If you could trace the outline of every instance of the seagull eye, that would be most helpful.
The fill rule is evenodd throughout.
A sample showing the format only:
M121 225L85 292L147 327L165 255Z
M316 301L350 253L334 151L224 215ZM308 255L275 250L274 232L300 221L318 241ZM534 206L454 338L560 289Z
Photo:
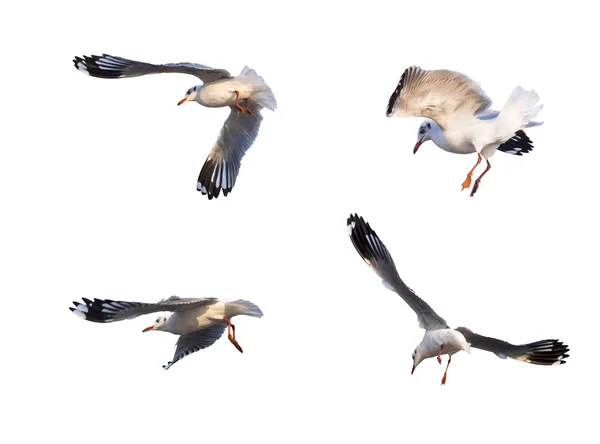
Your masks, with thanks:
M419 132L421 133L419 134L425 134L425 129L426 128L422 127Z

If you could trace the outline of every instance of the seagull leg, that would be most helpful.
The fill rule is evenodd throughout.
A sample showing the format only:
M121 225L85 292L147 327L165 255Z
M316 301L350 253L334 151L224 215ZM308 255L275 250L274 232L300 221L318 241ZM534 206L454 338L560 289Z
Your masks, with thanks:
M491 167L491 165L488 159L487 160L486 158L487 166L483 173L477 178L475 182L472 190L470 196L471 197L476 193L479 187L479 184L483 176L488 172Z
M244 110L239 104L239 91L235 90L234 89L235 96L236 94L235 106L240 112L244 112Z
M462 185L462 187L461 191L465 189L470 187L471 183L472 174L481 161L482 157L480 153L478 153L478 158L477 162L473 168L471 169Z
M228 338L232 344L236 347L236 349L242 353L243 353L243 351L241 347L237 342L235 338L235 327L228 318L223 318L223 320L227 323L228 329ZM233 336L231 332L231 331L233 331Z
M246 103L246 107L245 112L250 115L252 115L252 113L249 109L250 99L248 98L245 99Z
M451 355L449 355L449 357L447 365L445 372L441 381L441 385L445 385L447 377L447 373L449 365L451 361Z
M440 347L440 350L437 356L438 363L440 364L442 363L441 356L442 353L444 348L444 347L443 343Z

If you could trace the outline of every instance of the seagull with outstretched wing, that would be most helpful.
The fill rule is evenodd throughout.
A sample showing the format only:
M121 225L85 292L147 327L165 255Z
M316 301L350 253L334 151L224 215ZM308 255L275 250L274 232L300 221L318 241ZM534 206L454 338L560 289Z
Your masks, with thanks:
M448 363L441 382L445 385L448 369L452 355L462 350L470 353L471 347L489 351L504 359L509 357L524 362L541 365L555 365L564 364L569 347L556 339L548 339L521 345L514 345L504 341L479 335L464 327L453 329L424 301L413 292L400 278L390 253L375 232L363 218L355 214L347 218L347 229L352 243L367 265L382 279L385 286L399 295L417 314L420 327L425 329L425 335L412 354L413 365L411 374L424 359L435 357L441 365L441 355L449 354Z
M217 198L222 190L225 197L232 190L238 175L242 158L257 138L262 119L261 111L264 107L273 111L277 108L276 100L270 88L254 70L246 66L238 76L232 77L228 71L223 69L216 69L200 64L186 63L151 64L104 54L100 56L94 55L73 58L74 65L80 71L91 76L108 79L137 77L149 74L168 73L190 74L200 79L204 83L188 89L183 99L178 102L178 106L188 101L194 101L206 107L231 107L230 113L200 172L197 182L197 190L210 198Z
M153 324L142 330L146 332L152 330L169 332L180 336L177 342L174 358L162 367L168 369L175 363L186 356L199 350L209 347L221 337L226 327L228 331L228 338L239 351L244 352L235 337L235 327L231 322L231 318L237 315L244 315L262 318L263 314L258 306L248 301L243 300L227 301L214 298L182 298L173 296L155 303L149 303L93 299L82 298L83 302L73 302L74 307L69 307L74 314L86 320L101 323L108 323L135 318L142 315L160 312L171 312L170 316L159 316Z
M488 166L475 181L470 195L477 193L482 177L492 168L489 159L498 150L511 154L521 155L530 151L533 147L531 141L522 129L529 127L538 126L543 123L532 121L542 109L542 105L536 105L539 99L534 90L526 91L519 87L515 88L501 111L494 111L490 109L492 102L477 83L464 74L446 69L426 70L413 66L405 70L389 100L386 113L388 117L418 116L427 118L419 127L417 142L414 147L413 154L417 152L422 143L431 140L440 148L451 153L466 154L478 152L478 160L462 184L462 190L470 187L473 173L484 157Z

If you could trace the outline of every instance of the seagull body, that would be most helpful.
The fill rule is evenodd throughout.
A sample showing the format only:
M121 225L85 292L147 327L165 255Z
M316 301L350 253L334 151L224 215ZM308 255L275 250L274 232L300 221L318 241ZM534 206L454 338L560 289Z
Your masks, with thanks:
M432 120L427 119L420 125L417 137L417 142L414 149L415 153L423 143L430 140L438 147L447 152L457 154L469 154L477 152L473 145L467 141L466 143L455 145L447 139L443 130ZM531 141L524 131L520 130L515 133L511 139L498 146L497 150L510 154L521 156L533 149L533 145ZM527 127L540 125L541 123L535 122L531 122ZM495 153L491 152L489 158Z
M204 65L188 63L173 63L158 65L141 62L104 54L100 56L91 56L75 57L74 62L76 69L91 76L107 79L137 77L149 74L166 73L180 73L194 75L204 83L189 88L184 98L178 102L178 106L188 101L194 101L208 108L230 107L231 111L198 177L197 190L206 195L210 199L218 197L222 189L225 196L233 189L240 168L241 160L256 138L262 121L261 109L267 108L273 111L277 108L276 100L270 88L254 70L246 66L238 76L232 77L228 71L223 69L215 69ZM245 106L240 105L241 100Z
M557 340L549 339L521 345L514 345L504 341L479 335L464 327L453 329L424 301L415 294L400 278L390 253L375 232L363 218L355 214L350 216L347 221L348 234L354 246L367 265L382 279L384 286L398 294L417 314L420 327L425 329L425 335L412 354L413 364L411 375L421 361L435 356L441 365L441 355L449 355L447 366L442 379L442 384L446 383L447 371L453 354L463 350L470 354L471 347L489 351L504 359L509 357L524 362L541 365L556 365L563 364L568 356L568 346Z
M481 89L480 85L463 74L448 70L425 70L414 66L405 70L394 93L391 95L386 113L388 117L401 116L417 116L429 118L419 127L419 138L414 150L414 154L423 142L430 140L446 151L462 154L477 152L479 159L463 183L463 189L470 187L472 173L484 157L487 164L486 170L478 177L472 189L471 196L478 190L481 179L491 168L489 160L498 149L510 153L510 146L500 147L517 137L512 143L513 147L520 138L527 137L522 130L527 127L536 126L542 123L532 121L542 109L542 105L536 105L539 99L538 95L533 91L526 91L519 87L515 88L501 111L490 110L491 101Z
M426 330L423 338L416 348L416 353L422 361L425 359L439 356L442 345L444 346L441 354L447 354L451 356L459 351L463 350L470 354L470 347L463 334L458 331L448 328L441 328L434 330Z
M73 301L74 307L68 307L77 316L89 321L101 323L106 323L130 319L146 314L158 312L172 312L170 316L159 316L152 325L144 329L143 332L155 330L168 332L180 336L173 360L163 367L167 369L177 361L194 352L208 347L221 337L227 326L228 332L228 338L239 351L244 352L235 339L235 327L231 322L231 318L238 315L244 315L256 317L262 317L262 311L254 304L245 300L226 301L215 298L181 298L173 296L157 303L145 303L96 299L92 301L83 297L83 303Z

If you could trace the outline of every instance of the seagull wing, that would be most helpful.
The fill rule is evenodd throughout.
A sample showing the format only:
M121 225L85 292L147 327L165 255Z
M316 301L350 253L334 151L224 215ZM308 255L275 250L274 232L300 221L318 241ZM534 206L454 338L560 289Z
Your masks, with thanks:
M230 73L226 70L222 69L216 69L200 64L187 63L151 64L127 59L106 54L100 56L95 55L89 56L75 57L73 61L76 68L81 71L93 77L106 78L123 78L143 76L148 74L169 73L180 73L193 75L197 77L204 83L211 82L223 78L231 77Z
M180 298L175 295L169 298L155 303L132 302L126 301L115 301L107 299L96 299L92 300L82 297L83 303L74 301L74 307L68 307L74 314L86 320L101 323L106 323L135 318L142 315L158 312L171 312L187 310L209 305L214 303L219 300L215 298Z
M387 109L387 116L418 116L432 119L444 130L466 117L470 117L479 114L490 107L492 102L485 94L478 83L461 73L448 70L426 70L413 66L404 71L397 87L390 98Z
M530 152L533 148L533 143L523 130L518 130L513 137L500 145L497 149L500 151L510 154L521 156L525 153Z
M355 214L350 216L347 221L349 237L357 251L370 268L382 279L385 286L394 291L416 312L420 327L429 330L448 328L447 323L424 301L420 298L403 282L398 273L390 253L375 232L363 218Z
M202 329L181 336L177 342L176 346L176 350L172 360L162 367L166 370L169 369L173 364L192 353L208 347L215 343L222 335L227 325L223 322L223 323L214 324Z
M540 365L558 365L563 364L568 356L569 347L556 339L548 339L521 345L514 345L502 340L479 335L464 327L459 327L455 329L462 333L465 338L472 347L491 352L503 359L510 358L529 363Z
M253 143L258 135L259 129L263 118L260 112L263 107L251 100L249 108L253 115L237 110L233 105L229 115L225 122L216 142L213 146L199 174L197 184L197 190L206 195L210 199L219 197L221 189L225 197L232 190L237 178L243 156Z

